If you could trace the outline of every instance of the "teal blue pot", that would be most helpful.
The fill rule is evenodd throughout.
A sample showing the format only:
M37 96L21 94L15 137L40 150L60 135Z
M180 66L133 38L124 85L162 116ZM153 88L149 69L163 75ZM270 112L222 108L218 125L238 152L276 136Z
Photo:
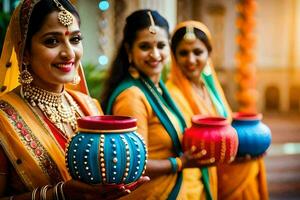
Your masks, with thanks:
M271 143L271 132L268 126L261 122L262 116L261 114L238 113L234 113L233 116L232 126L236 129L238 136L239 143L237 157L255 157L260 156L266 152Z
M111 116L103 116L85 117L78 120L78 132L70 141L67 147L66 157L66 161L69 172L73 179L79 180L91 184L127 184L138 180L143 174L146 168L147 156L147 151L146 146L142 138L136 132L136 119L122 116Z

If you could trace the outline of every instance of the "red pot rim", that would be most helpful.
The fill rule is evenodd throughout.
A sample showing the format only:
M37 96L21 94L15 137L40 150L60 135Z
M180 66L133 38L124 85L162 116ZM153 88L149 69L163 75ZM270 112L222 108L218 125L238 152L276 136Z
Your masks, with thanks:
M192 120L193 124L200 125L204 125L221 126L228 125L229 123L227 119L223 117L206 116L200 115L196 115L192 117Z
M233 113L233 120L247 121L252 120L262 120L262 114L260 113L252 113L240 112L237 112Z
M137 125L137 120L138 119L127 116L126 116L105 115L101 116L87 116L80 118L77 120L78 124L78 128L84 129L103 130L115 130L126 129L135 128Z

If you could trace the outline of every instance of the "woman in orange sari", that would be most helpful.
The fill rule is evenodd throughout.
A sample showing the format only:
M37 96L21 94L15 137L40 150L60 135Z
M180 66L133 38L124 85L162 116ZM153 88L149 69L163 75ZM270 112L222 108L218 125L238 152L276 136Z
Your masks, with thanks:
M102 111L98 103L87 95L87 91L80 62L82 55L82 50L79 15L71 3L67 0L24 0L18 6L14 12L9 25L0 61L0 84L1 88L0 101L0 198L7 199L72 199L114 199L130 193L128 189L123 186L115 187L100 185L90 185L76 180L72 180L65 165L65 150L67 142L77 129L77 118L88 115L101 115ZM78 83L81 75L81 83L75 87L69 87L69 83ZM137 185L145 180L141 179ZM19 77L19 85L16 77Z
M222 116L231 120L231 111L215 73L210 57L212 49L211 42L211 35L207 27L202 23L195 21L186 21L177 25L173 33L171 41L172 61L170 78L166 84L172 96L175 100L184 115L187 124L191 126L191 117L196 114L201 114L213 116ZM210 187L214 199L224 199L228 200L243 199L268 199L265 170L262 158L254 160L239 162L235 162L229 165L222 165L217 167L209 167ZM192 176L184 176L191 180L190 183L202 176L199 172Z
M161 79L161 73L165 63L169 55L169 30L168 22L156 11L144 9L136 11L127 17L124 29L124 37L117 55L111 67L102 99L107 114L127 115L137 118L138 133L142 135L148 148L148 158L147 167L145 173L152 179L148 182L129 195L124 197L124 199L162 199L179 200L195 199L186 195L186 191L195 189L193 185L187 186L182 176L182 169L184 171L199 167L198 158L201 154L194 153L192 149L183 153L181 146L182 134L184 130L185 126L184 118L178 110ZM201 190L197 186L196 191Z

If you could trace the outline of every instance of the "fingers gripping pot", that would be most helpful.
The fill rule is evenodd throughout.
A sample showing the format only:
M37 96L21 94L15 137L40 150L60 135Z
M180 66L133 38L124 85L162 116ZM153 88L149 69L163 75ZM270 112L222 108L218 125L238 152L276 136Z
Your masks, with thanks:
M72 177L77 180L92 184L127 184L135 181L139 179L145 171L147 159L147 151L145 143L142 138L136 132L137 126L136 119L134 118L123 116L113 116L107 115L105 116L91 116L78 119L78 131L74 137L72 137L68 145L66 155L66 161L69 172Z

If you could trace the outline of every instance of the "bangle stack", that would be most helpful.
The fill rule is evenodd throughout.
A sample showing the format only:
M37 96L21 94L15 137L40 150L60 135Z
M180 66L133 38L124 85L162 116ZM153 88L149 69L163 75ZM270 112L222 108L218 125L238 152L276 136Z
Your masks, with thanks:
M171 165L171 167L172 173L176 173L182 171L182 162L180 158L179 157L173 158L175 157L169 157L168 160L170 161Z
M64 200L66 199L64 193L63 189L63 185L65 184L64 182L61 182L57 183L54 187L54 194L55 200Z
M49 187L52 187L50 185L47 185L43 186L40 190L40 200L47 200L47 192Z
M33 190L31 194L31 200L47 200L47 193L50 188L53 188L53 196L53 200L66 200L63 189L64 182L59 182L53 187L51 185L47 185L43 186L40 188L38 187Z

